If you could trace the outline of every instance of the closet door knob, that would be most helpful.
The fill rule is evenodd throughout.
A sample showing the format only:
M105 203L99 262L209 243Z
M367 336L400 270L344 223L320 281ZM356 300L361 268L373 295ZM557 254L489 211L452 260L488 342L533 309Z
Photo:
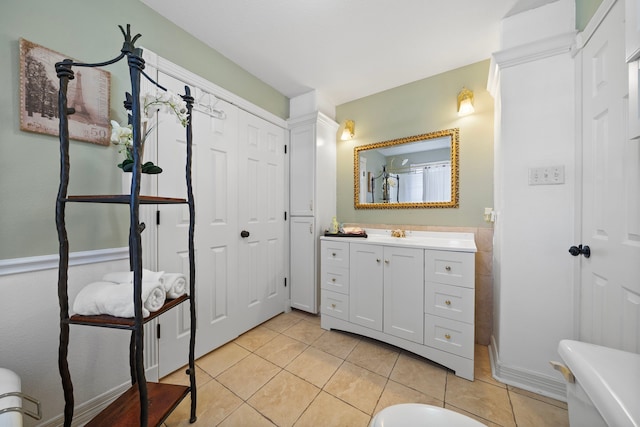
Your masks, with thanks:
M582 254L585 258L589 258L591 254L590 246L586 245L584 246L581 244L576 247L577 246L571 246L569 249L569 253L573 256L577 256Z

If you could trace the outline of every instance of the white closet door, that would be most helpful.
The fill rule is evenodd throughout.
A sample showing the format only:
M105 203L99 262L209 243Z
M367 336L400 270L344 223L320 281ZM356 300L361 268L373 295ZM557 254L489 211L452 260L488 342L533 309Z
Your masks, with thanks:
M591 258L581 257L580 339L586 341L634 352L640 352L640 261L640 151L638 141L629 139L627 132L628 104L627 68L624 49L624 19L622 2L617 2L583 50L583 157L582 244L590 246Z
M239 308L246 330L284 311L285 305L285 261L284 257L285 243L284 210L284 130L264 120L243 111L239 111L239 158L237 176L239 200L239 227L237 233L239 245Z
M159 194L164 197L187 198L185 180L186 150L185 130L174 117L160 111L158 115L158 125L156 131L159 137L157 152L157 165L163 168L163 172L157 176ZM157 230L158 257L157 270L175 273L182 273L189 279L188 233L189 221L189 210L186 204L178 205L157 205L161 220ZM184 365L188 359L190 323L189 304L184 303L159 317L158 321L161 331L161 338L159 342L159 358L158 362L159 378ZM160 75L159 82L170 90L179 93L184 93L184 85L177 80ZM198 141L194 140L193 148L194 158L197 158L201 147ZM197 175L198 166L194 164L193 175Z
M224 111L225 119L216 118L197 110L193 114L193 140L192 173L196 214L195 242L197 330L195 355L198 357L236 337L240 332L240 326L237 320L237 242L236 238L238 201L235 189L237 157L237 108L220 100L215 108ZM160 223L158 227L158 270L183 273L189 278L188 249L188 236L189 214L187 205L159 205ZM186 198L185 177L186 138L184 128L175 122L175 117L166 115L160 121L159 127L158 164L165 169L158 177L159 195ZM185 303L160 316L161 337L159 341L159 377L163 376L185 365L188 359L188 345L190 326L189 304ZM184 84L176 79L160 74L159 80L162 85L177 93L184 93Z
M285 307L285 278L284 177L284 130L221 100L210 99L217 111L223 111L222 119L203 110L194 109L192 170L196 215L195 245L196 249L196 300L197 312L196 357L203 355L283 311ZM186 142L185 132L172 115L162 117L158 130L158 165L165 169L158 177L158 194L162 196L187 198L184 182ZM188 274L188 207L184 205L159 205L161 222L158 228L158 270ZM160 316L161 337L159 341L159 378L187 364L190 324L189 307L186 303ZM159 83L177 93L184 93L184 82L159 72ZM249 231L249 237L241 238L241 230ZM202 97L199 91L195 98L206 104Z
M224 112L225 119L217 118L198 112L194 116L194 141L199 140L197 181L198 185L195 199L197 227L195 237L197 254L196 259L196 284L197 318L198 328L196 340L196 358L236 337L240 332L237 320L237 253L238 246L236 237L238 205L238 198L235 190L237 155L238 108L219 100L215 107Z

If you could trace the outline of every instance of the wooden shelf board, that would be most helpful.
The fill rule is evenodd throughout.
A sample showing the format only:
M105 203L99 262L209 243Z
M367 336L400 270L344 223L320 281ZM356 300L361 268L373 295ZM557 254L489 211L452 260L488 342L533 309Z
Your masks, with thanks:
M140 402L139 393L137 385L134 385L106 408L84 427L128 427L140 425ZM148 382L147 384L148 404L148 426L159 426L189 393L190 389L188 386Z
M130 194L123 194L121 195L80 195L68 196L65 200L69 202L100 203L130 204ZM139 204L182 204L187 203L187 199L150 196L139 195Z
M74 315L69 318L69 323L73 324L105 327L123 329L133 329L135 322L135 318L124 318L107 315ZM167 300L161 309L155 312L153 312L147 317L143 319L143 323L147 322L189 299L189 295L184 295L175 299Z

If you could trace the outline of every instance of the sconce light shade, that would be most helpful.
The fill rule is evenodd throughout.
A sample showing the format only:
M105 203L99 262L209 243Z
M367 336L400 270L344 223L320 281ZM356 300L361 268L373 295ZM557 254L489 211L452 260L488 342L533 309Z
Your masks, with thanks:
M344 123L344 128L341 136L341 140L349 140L354 138L355 134L355 124L353 120L346 120Z
M458 115L462 116L473 113L475 111L474 106L474 95L472 91L464 87L458 94L457 97L457 107Z

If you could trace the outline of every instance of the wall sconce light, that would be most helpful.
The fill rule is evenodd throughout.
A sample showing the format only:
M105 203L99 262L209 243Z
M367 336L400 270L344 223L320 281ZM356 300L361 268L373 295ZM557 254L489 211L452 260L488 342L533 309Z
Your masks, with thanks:
M458 115L461 116L467 115L472 113L475 111L474 106L474 95L472 91L464 87L458 94L457 97L457 105Z
M346 120L344 123L344 128L340 139L344 141L345 140L349 140L354 138L355 134L355 124L353 120Z

